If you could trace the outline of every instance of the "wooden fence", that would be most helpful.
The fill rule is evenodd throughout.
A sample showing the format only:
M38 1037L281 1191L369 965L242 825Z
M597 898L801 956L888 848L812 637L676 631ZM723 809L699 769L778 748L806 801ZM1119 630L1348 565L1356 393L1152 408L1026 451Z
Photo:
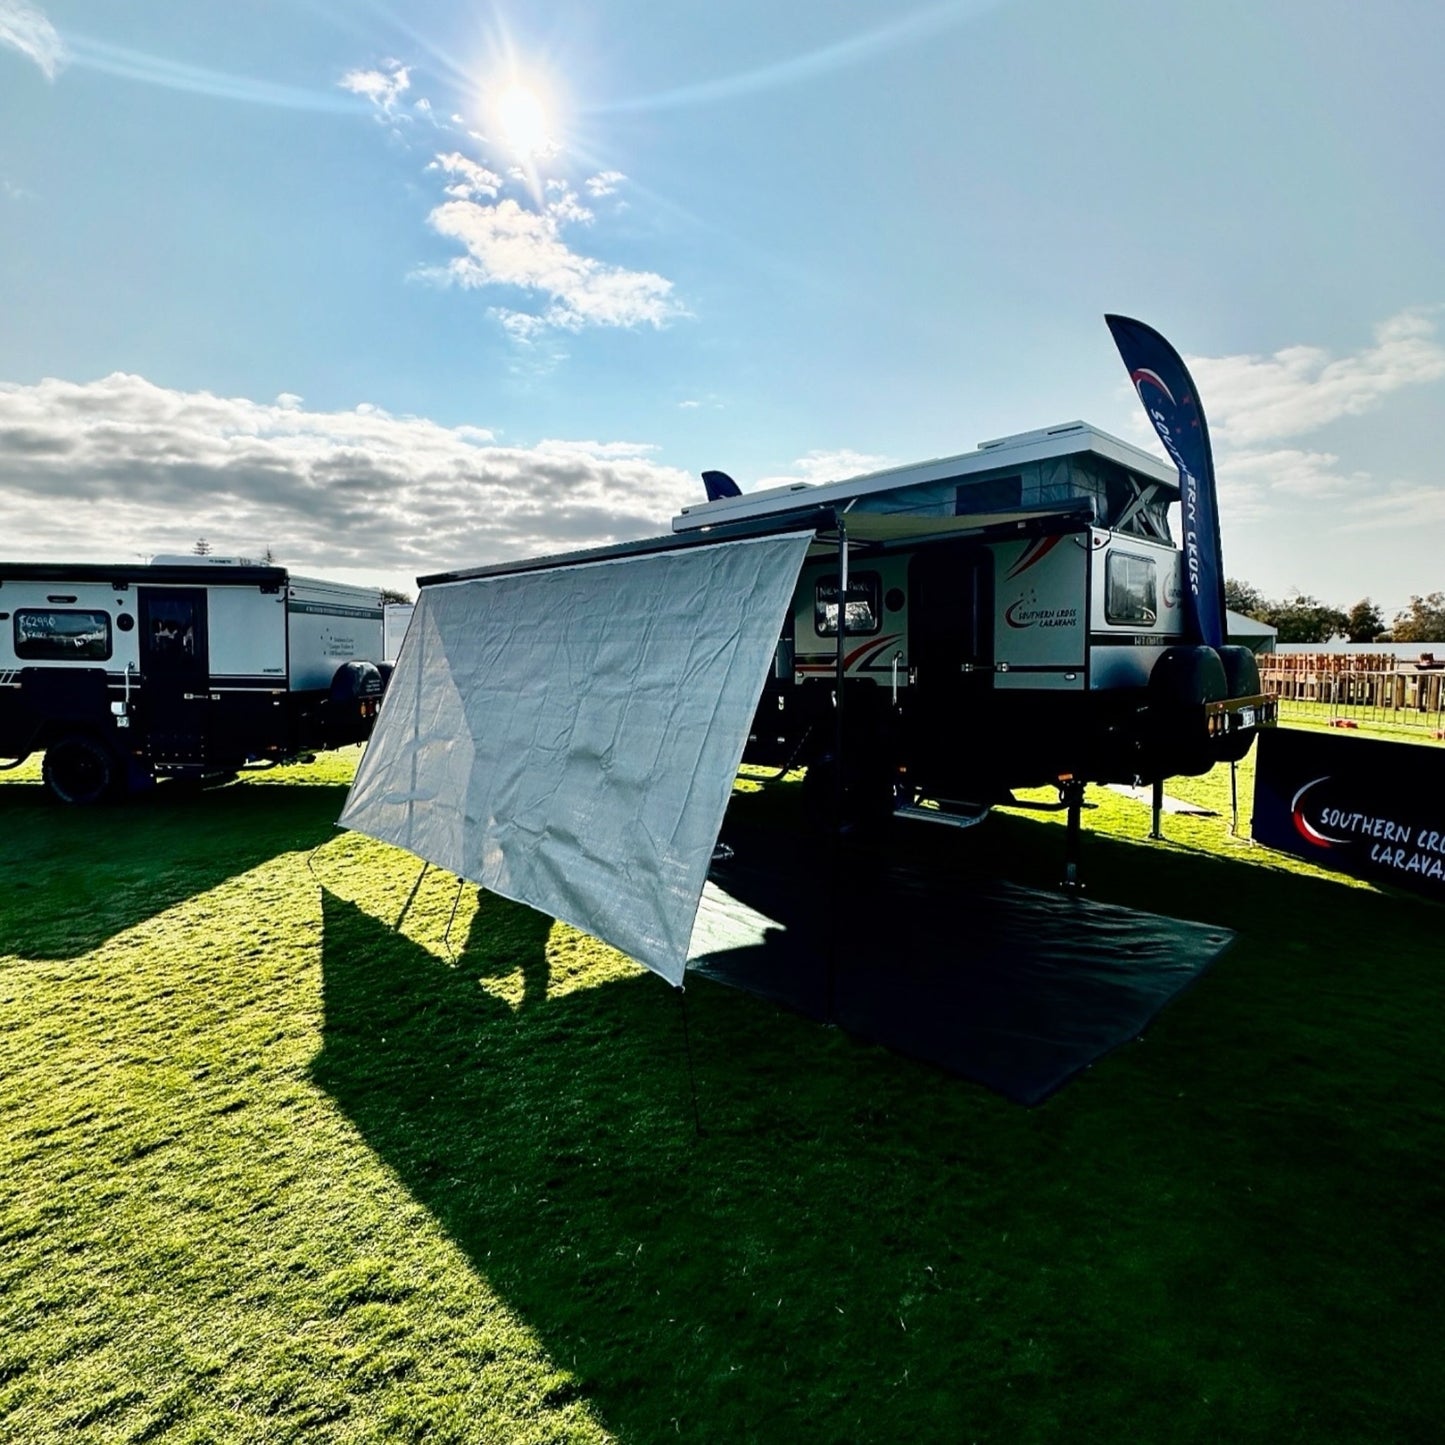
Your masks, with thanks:
M1258 656L1263 691L1279 700L1282 719L1291 716L1318 718L1322 714L1338 724L1367 721L1377 725L1427 729L1436 733L1445 730L1445 655L1419 654L1404 658L1394 655L1334 653L1302 654L1266 654Z

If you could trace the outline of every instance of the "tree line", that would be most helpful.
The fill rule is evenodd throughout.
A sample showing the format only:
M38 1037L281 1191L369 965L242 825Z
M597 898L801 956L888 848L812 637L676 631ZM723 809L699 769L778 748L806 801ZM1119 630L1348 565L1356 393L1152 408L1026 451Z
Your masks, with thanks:
M1409 643L1445 642L1445 591L1411 596L1409 606L1388 622L1372 599L1363 598L1345 612L1308 595L1297 595L1278 601L1268 599L1248 582L1228 578L1225 585L1226 607L1276 628L1278 643L1309 643L1343 639L1355 643L1378 642Z

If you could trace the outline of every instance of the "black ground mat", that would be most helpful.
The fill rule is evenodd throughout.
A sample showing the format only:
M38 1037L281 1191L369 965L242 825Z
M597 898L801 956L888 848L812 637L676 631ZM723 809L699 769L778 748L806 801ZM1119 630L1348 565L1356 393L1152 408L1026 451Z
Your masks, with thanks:
M1104 1053L1137 1036L1166 1003L1195 979L1233 941L1231 931L995 880L975 883L941 863L880 853L845 852L837 863L830 843L780 832L730 833L734 857L714 865L693 936L691 971L753 993L971 1079L1023 1104L1037 1104Z

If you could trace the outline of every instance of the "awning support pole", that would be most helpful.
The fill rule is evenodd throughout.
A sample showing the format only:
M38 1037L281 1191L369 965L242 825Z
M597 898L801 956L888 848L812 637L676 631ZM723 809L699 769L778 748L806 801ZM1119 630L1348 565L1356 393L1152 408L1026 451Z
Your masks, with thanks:
M845 885L843 859L846 799L845 778L845 735L844 702L845 698L848 573L848 546L846 520L842 511L835 511L838 540L838 576L835 682L834 798L832 934L826 978L825 1020L834 1023L836 1011L836 977L839 951L842 945L841 905Z
M1162 779L1156 779L1152 785L1152 822L1149 836L1151 840L1158 841L1163 840L1161 824L1164 796Z
M1230 764L1231 798L1231 836L1237 838L1239 821L1237 783L1237 763L1231 759Z
M843 778L844 730L844 701L846 674L847 593L849 584L848 569L849 560L845 516L836 512L839 552L838 615L835 656L835 766L836 818L840 828L843 822L844 793Z

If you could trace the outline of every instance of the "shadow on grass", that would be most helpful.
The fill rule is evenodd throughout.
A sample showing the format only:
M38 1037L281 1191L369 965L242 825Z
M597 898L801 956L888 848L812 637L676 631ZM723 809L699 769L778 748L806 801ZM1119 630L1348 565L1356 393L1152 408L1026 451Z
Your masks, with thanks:
M652 976L627 976L549 997L548 919L487 899L452 967L348 902L323 894L324 1044L313 1075L571 1378L542 1404L585 1394L622 1441L1149 1438L1242 1440L1412 1438L1441 1403L1432 1349L1439 1299L1421 1271L1438 1191L1431 1178L1440 1118L1399 1109L1400 1074L1434 1068L1435 1040L1416 993L1431 909L1394 910L1380 896L1186 856L1095 841L1091 866L1111 889L1138 889L1255 934L1166 1019L1167 1043L1123 1055L1040 1110L1028 1111L702 980L687 992L705 1137L694 1138L678 996ZM1052 839L1020 819L1006 823L973 858L1053 869ZM525 1002L512 1010L483 985L520 968ZM1367 978L1352 945L1366 935L1387 953Z
M0 905L0 953L38 959L67 959L79 956L121 932L282 853L315 846L331 836L347 792L345 785L275 784L249 781L224 787L203 789L165 785L127 803L98 808L67 808L57 805L40 784L10 783L0 787L0 874L7 882Z

